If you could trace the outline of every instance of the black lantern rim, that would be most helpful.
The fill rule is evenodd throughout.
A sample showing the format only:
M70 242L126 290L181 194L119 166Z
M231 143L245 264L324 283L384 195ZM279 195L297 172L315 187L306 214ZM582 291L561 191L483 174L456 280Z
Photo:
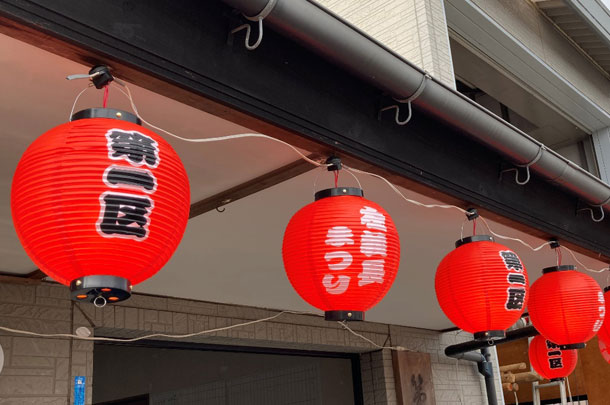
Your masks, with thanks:
M317 201L324 198L342 196L353 196L364 197L364 193L362 189L354 187L338 187L334 188L326 189L316 192L314 196L314 200Z
M70 285L71 297L73 301L82 302L90 302L97 306L102 307L109 303L116 303L130 298L132 286L129 280L121 277L104 275L89 275L71 281Z
M506 334L504 330L491 330L489 331L477 332L473 334L473 338L476 340L480 341L484 341L498 339L502 339L506 337Z
M492 242L494 241L492 236L488 235L472 235L474 236L466 237L455 242L455 247L457 248L466 244L474 242L480 242L485 241Z
M542 271L543 274L546 274L558 271L563 271L576 270L576 266L572 265L562 265L560 266L553 266L545 268Z
M123 110L107 108L90 108L79 111L71 116L72 121L83 119L98 118L103 118L114 119L134 123L138 125L142 124L140 119L135 115L129 112Z
M610 286L608 286L604 288L604 293L610 291Z
M325 320L330 321L364 321L364 311L336 310L332 311L325 311Z

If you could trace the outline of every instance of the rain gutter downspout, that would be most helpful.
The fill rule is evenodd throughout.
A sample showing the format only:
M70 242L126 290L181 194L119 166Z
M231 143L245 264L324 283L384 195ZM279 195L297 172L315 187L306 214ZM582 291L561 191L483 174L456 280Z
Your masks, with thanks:
M255 17L265 9L264 25L289 37L375 86L398 100L408 99L419 91L422 82L427 81L424 89L412 103L445 122L461 130L474 139L501 153L511 162L517 166L527 167L542 177L560 185L591 205L610 210L610 186L572 162L546 147L541 143L466 97L435 79L428 76L426 72L415 66L329 11L312 1L302 0L276 0L272 8L267 6L270 0L222 0L248 17Z

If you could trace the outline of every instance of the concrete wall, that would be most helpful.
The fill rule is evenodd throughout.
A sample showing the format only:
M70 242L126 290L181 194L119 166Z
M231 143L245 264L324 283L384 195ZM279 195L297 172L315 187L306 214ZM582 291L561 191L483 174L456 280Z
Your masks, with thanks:
M86 326L99 336L132 337L152 332L184 334L268 317L278 312L255 308L136 294L126 302L100 309L88 304L74 304L69 300L67 288L54 284L22 285L3 282L0 286L0 325L42 333L72 333L78 326ZM93 372L93 343L71 339L33 337L0 332L0 342L5 352L5 368L0 374L0 405L65 404L71 403L74 376L87 376L87 403L91 404ZM397 404L390 351L371 348L370 344L344 330L338 323L324 321L320 316L285 314L272 321L188 339L193 342L331 351L360 352L365 404ZM462 398L464 404L486 404L484 385L473 363L456 361L445 357L442 352L447 345L470 339L468 334L451 332L442 334L432 331L367 322L349 324L355 330L380 345L391 343L416 351L430 353L437 404L460 404Z
M455 88L453 69L450 52L443 0L397 0L375 1L347 0L318 0L318 2L417 66L426 70L434 77L440 80L449 86Z

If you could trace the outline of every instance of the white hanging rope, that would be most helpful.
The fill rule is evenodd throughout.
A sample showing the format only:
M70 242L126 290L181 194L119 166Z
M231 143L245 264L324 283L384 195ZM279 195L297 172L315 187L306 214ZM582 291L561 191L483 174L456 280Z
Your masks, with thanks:
M337 321L337 323L352 334L369 343L373 346L379 349L384 349L398 351L412 351L401 346L383 346L378 344L370 339L366 337L361 334L354 331L348 326L346 321Z
M291 148L303 159L316 166L330 166L330 164L314 161L302 153L294 146L284 141L262 134L250 133L252 134L239 134L208 138L200 138L194 139L181 137L171 132L152 124L144 119L140 114L136 106L129 88L127 85L121 82L120 86L124 87L125 91L115 83L113 83L117 89L127 97L134 112L139 119L150 127L182 141L199 143L212 142L251 137L263 138L278 142ZM392 183L383 176L370 172L350 167L344 164L343 166L349 174L353 176L361 187L360 183L355 173L363 174L371 176L381 180L385 183L397 194L408 203L425 208L454 209L466 215L466 210L458 206L449 204L427 204L408 198ZM480 217L491 234L497 238L517 242L535 252L539 251L546 246L551 244L551 242L544 242L539 246L535 247L519 238L503 235L493 231L486 220L482 217ZM584 270L595 273L601 273L610 269L610 267L606 267L598 270L592 269L584 265L576 256L573 251L563 246L571 255L573 258ZM85 89L77 96L76 102Z

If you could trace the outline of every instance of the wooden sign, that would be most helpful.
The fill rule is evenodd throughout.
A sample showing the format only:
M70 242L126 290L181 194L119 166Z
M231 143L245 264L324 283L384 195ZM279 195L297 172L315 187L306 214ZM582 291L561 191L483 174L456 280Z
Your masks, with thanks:
M435 400L430 357L429 353L424 353L401 351L393 351L393 365L396 387L398 404L407 405L436 405Z

